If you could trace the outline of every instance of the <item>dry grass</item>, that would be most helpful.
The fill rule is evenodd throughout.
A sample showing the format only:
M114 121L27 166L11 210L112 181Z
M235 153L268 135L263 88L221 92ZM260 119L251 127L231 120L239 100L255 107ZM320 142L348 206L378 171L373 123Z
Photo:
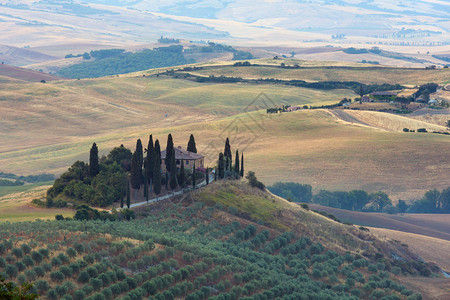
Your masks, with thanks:
M395 240L408 245L410 250L411 250L423 258L426 262L433 262L440 266L443 270L448 271L450 270L450 241L417 234L381 228L376 228L370 227L370 231L380 236Z
M372 68L368 68L363 65L347 69L329 68L330 62L310 62L293 60L292 62L286 61L274 61L278 66L282 62L291 65L297 63L301 66L316 66L324 65L324 68L304 69L285 69L269 67L235 67L231 66L197 71L195 73L203 75L228 76L234 76L251 79L268 78L274 78L288 80L323 81L356 81L367 84L378 84L385 83L394 84L398 83L404 85L414 86L432 82L439 83L447 83L450 77L450 69L439 69L433 70L402 68L392 68L388 67ZM334 65L349 66L348 62Z
M363 125L384 130L402 132L405 127L411 130L416 130L420 128L425 128L429 131L448 132L448 128L443 124L439 125L407 117L394 114L375 111L345 110L328 110L328 112L340 120L356 125ZM442 118L446 117L443 111Z
M413 290L418 292L422 294L424 300L437 300L450 299L450 278L431 278L403 277L403 276L399 278L400 283Z

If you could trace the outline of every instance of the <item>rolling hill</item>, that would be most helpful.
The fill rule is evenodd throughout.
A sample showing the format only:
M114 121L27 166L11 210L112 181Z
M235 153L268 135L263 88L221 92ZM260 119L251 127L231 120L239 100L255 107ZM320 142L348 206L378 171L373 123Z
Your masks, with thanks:
M64 78L45 73L28 69L8 65L4 64L0 64L0 76L5 77L12 81L18 80L20 81L33 82L50 81L54 81L63 79ZM16 83L19 84L21 83Z

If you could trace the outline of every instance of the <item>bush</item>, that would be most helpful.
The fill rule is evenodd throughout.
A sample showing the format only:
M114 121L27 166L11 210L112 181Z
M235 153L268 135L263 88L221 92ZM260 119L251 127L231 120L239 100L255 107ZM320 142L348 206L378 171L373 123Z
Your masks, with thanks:
M250 170L247 174L246 178L247 178L250 185L250 186L258 188L262 190L265 190L265 186L262 182L258 181L255 175L255 172L251 171Z

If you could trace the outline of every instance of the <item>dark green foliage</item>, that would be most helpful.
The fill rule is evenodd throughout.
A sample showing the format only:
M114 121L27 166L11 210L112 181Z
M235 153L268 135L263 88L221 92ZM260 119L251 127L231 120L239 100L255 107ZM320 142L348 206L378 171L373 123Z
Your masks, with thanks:
M20 186L24 185L24 182L19 180L11 181L13 180L4 179L0 179L0 186Z
M148 145L146 151L147 149L147 154L144 166L145 170L145 173L148 180L150 183L153 176L153 172L155 161L155 151L152 134L151 136L150 134Z
M67 67L61 68L58 72L59 75L71 78L77 78L100 77L110 75L120 74L139 71L154 68L165 67L186 64L187 62L182 53L183 47L181 46L171 46L169 47L157 48L153 50L145 50L135 53L129 52L111 53L100 53L93 51L93 54L100 56L96 60L85 62ZM88 52L83 56L89 57Z
M250 185L250 186L258 188L262 190L266 189L265 188L265 185L256 178L255 172L251 171L250 170L247 174L246 178L247 178Z
M197 153L197 150L195 140L193 134L191 134L189 140L187 147L187 151L195 153Z
M165 163L166 169L169 173L171 170L171 166L172 158L175 154L174 152L174 148L173 139L171 134L168 135L166 150Z
M100 171L98 153L98 149L96 143L93 143L93 144L90 151L89 168L89 173L91 177L95 177Z
M436 189L430 190L426 192L422 199L414 201L407 209L407 212L416 213L450 213L450 187L447 188L440 191ZM402 205L403 212L406 205ZM398 206L400 211L400 200Z
M244 157L242 152L241 157L241 164L240 173L240 177L243 177L244 175Z
M219 154L218 167L218 177L219 179L223 179L224 178L225 170L225 165L223 152Z
M302 184L290 182L276 182L271 186L267 186L268 190L276 195L295 202L310 203L312 198L312 189L311 185L306 184Z
M226 139L224 151L223 153L224 157L228 157L230 160L232 157L231 148L228 136ZM226 169L228 169L228 166L226 166Z
M38 295L30 292L34 285L29 283L25 282L20 283L20 286L16 286L13 282L7 282L4 278L0 276L0 299L9 300L30 300L37 299Z
M235 159L234 172L234 176L237 180L238 179L240 175L239 170L240 165L239 162L239 154L237 149L236 151Z
M134 189L140 189L142 172L141 165L139 162L139 152L138 154L136 150L133 154L132 158L131 167L131 173L130 177L131 187Z
M138 139L136 145L136 150L138 161L140 173L140 178L142 184L143 182L143 175L142 173L144 160L143 153L143 148L142 143L140 139Z
M62 174L60 178L56 179L53 186L47 192L47 206L52 206L67 201L79 203L85 203L97 206L106 206L118 201L124 196L123 183L126 176L126 170L127 164L126 155L129 150L121 147L112 150L108 156L100 162L100 171L93 179L89 173L89 166L83 162L77 161L70 167L68 171ZM122 167L116 162L121 161Z
M153 172L153 190L156 195L159 195L161 191L162 178L161 169L161 163L160 154L156 154L155 157L155 162ZM159 146L159 144L158 140L156 140L155 144Z
M19 247L22 249L23 253L28 254L31 252L31 247L27 244L23 244Z
M34 175L20 176L10 173L8 173L0 172L0 178L14 179L15 181L32 183L41 182L51 181L55 179L55 177L53 174L41 173L43 174ZM14 181L12 181L14 185ZM21 184L19 183L19 185L23 185Z
M127 208L130 208L131 202L131 197L130 184L127 180L126 189L126 202Z
M238 60L253 59L253 55L249 52L243 51L238 51L233 53L233 60Z
M196 185L196 175L195 160L194 162L192 172L192 184L194 188Z
M186 175L185 172L184 162L182 159L179 173L178 182L181 188L184 188L185 184L186 177L184 176Z

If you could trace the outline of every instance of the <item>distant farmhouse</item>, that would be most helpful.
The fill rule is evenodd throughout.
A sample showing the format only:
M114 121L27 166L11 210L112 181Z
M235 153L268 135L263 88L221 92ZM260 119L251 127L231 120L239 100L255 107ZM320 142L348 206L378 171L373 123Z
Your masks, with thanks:
M185 150L182 149L181 146L176 147L178 148L174 148L176 164L178 168L179 167L181 166L181 162L184 162L184 166L188 168L192 168L195 161L195 165L196 169L199 168L204 168L204 157L203 155L192 152ZM166 170L165 160L166 154L166 150L162 151L161 152L161 158L162 162L161 166L164 173Z

